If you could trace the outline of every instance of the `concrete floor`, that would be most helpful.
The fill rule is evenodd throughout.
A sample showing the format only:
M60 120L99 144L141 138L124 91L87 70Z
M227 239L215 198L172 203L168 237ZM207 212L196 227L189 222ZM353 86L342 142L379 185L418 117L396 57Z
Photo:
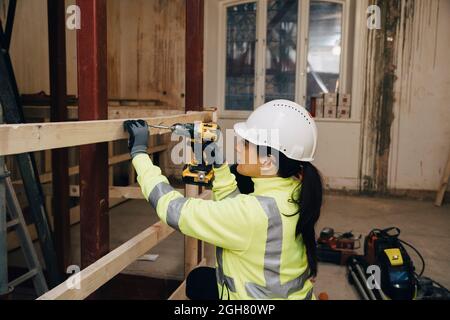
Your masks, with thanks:
M336 231L352 231L356 235L365 235L373 228L399 227L402 231L401 238L415 246L422 254L426 262L426 269L425 274L445 286L450 288L450 275L446 272L450 266L450 205L445 205L439 209L430 202L424 202L407 200L327 195L325 199L322 214L317 227L318 233L325 226L331 227ZM149 252L160 255L155 262L143 261L138 261L130 265L123 273L127 274L135 274L157 278L174 279L179 280L183 279L183 237L176 232ZM145 201L133 200L122 204L110 210L111 224L111 249L115 248L157 221L158 219L154 211ZM359 299L353 287L348 284L345 267L327 264L320 264L315 289L316 296L322 292L326 292L330 299ZM76 265L79 261L79 226L74 226L72 230L73 260ZM20 252L16 252L10 255L10 263L16 265L21 264ZM413 252L410 252L418 271L421 267L420 261Z

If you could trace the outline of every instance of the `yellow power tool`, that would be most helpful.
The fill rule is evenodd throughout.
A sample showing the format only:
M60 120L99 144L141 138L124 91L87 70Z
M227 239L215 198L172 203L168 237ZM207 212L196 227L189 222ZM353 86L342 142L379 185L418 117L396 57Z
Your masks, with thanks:
M211 186L214 176L212 159L208 159L208 155L204 153L208 146L218 141L220 133L220 127L215 123L206 123L199 121L198 122L182 124L175 124L171 126L153 125L149 125L150 127L169 130L178 135L183 136L188 138L194 151L194 155L190 163L185 165L183 169L182 176L183 181L187 184L191 184L203 186Z

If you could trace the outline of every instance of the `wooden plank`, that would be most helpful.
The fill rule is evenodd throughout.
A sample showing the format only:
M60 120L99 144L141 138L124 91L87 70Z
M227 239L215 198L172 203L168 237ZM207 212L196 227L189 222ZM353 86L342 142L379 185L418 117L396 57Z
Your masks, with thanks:
M446 190L447 190L450 177L450 152L449 154L446 167L443 174L438 190L436 197L435 204L437 206L441 206L443 202L444 197Z
M112 198L121 199L119 198L128 199L144 199L142 192L140 187L133 187L127 186L129 187L110 186L109 189L109 197ZM74 185L70 187L70 196L73 197L79 197L79 186Z
M52 290L39 297L38 300L79 300L84 299L94 292L104 284L118 274L130 264L140 257L168 236L175 230L161 222L158 222L122 245L101 258ZM79 290L73 285L77 283L75 279L79 279Z
M172 115L178 115L184 111L177 109L172 109L171 107L162 105L150 106L110 106L108 108L108 119L118 119L139 118L143 118ZM27 119L44 119L50 117L50 106L23 106L24 114ZM67 116L68 120L78 120L78 106L67 106Z
M108 174L109 185L112 186L114 185L114 167L109 165ZM114 142L108 142L108 161L109 163L109 159L113 157L114 155Z
M207 266L214 267L216 258L215 255L215 246L211 244L204 242L202 244L202 256L204 260L205 258L205 265ZM212 198L212 191L210 190L204 190L199 196L199 198L206 200L211 200Z
M131 106L133 107L126 106L108 107L108 119L117 119L144 118L166 116L179 115L184 111L177 109L170 109L170 107L158 106Z
M110 198L116 198L135 199L144 199L141 188L139 187L110 187Z
M50 202L46 206L50 216L55 217L49 221L53 221L54 238L55 248L59 265L60 273L64 274L71 263L70 211L68 190L69 184L68 167L69 169L68 149L64 148L52 150L46 150L45 157L46 162L52 160L53 167L46 165L46 172L53 172L53 198L45 197ZM50 92L49 100L51 107L51 122L67 121L67 79L66 56L66 37L65 18L66 10L64 1L54 0L48 0L47 3L49 60Z
M204 0L186 0L186 30L185 65L186 71L185 75L186 87L186 97L185 110L200 110L203 105L203 73L204 29Z
M199 247L199 240L191 237L185 236L184 248L185 270L185 279L190 271L197 265L199 261L198 257ZM198 197L199 193L199 187L195 185L185 185L185 191L186 197Z
M185 0L156 1L142 0L127 1L119 0L108 0L108 93L111 98L131 97L141 99L156 99L184 110L185 70L184 62L185 58Z
M184 280L180 286L176 289L168 299L169 300L188 300L187 296L186 295L186 280ZM208 265L206 263L206 259L202 259L202 260L194 269L198 267L204 266Z
M132 199L139 200L144 199L142 192L140 187L136 186L128 186L124 187L116 186L109 186L109 195L110 199L127 199L131 200ZM70 197L79 197L80 194L78 185L70 185L69 191ZM43 185L43 191L45 196L51 196L52 192L51 188L47 185ZM184 189L174 189L183 194L184 194ZM203 194L198 197L203 197Z
M44 123L4 125L0 125L0 155L7 155L51 149L104 142L120 140L128 138L128 134L124 132L123 125L123 119L118 120L101 120L55 123ZM208 111L194 112L187 114L162 117L144 118L149 124L170 126L176 123L185 123L197 121L211 121L212 112ZM152 129L152 134L160 134L169 132L168 130L158 129Z

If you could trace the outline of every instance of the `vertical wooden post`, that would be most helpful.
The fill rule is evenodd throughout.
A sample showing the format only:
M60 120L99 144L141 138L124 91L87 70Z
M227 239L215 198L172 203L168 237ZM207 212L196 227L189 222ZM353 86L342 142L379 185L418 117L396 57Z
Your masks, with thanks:
M77 0L81 15L81 29L77 31L78 82L79 102L79 120L96 120L107 119L107 39L106 0ZM108 181L108 143L100 143L80 147L80 211L81 253L81 261L82 267L86 267L104 255L109 251Z
M185 259L185 279L190 271L197 266L200 261L198 257L199 247L199 240L185 236L184 251L185 251L184 255ZM199 187L194 185L185 185L185 197L197 197L199 193Z
M450 151L449 153L447 163L444 170L438 190L435 202L436 207L437 206L441 206L443 202L445 194L446 191L449 183L450 177Z
M45 195L45 204L46 208L49 218L49 223L51 227L52 230L55 231L54 226L55 221L53 211L53 203L52 201L55 190L53 188L51 195ZM52 169L52 150L45 150L44 153L44 172L47 173L51 173L53 176ZM58 246L56 243L60 241L55 237L55 248L58 259L58 263L60 268L62 272L63 270L63 265L61 265L62 261L61 259L60 261L60 254L58 251ZM44 122L50 122L50 119L44 119ZM54 185L52 182L52 186Z
M212 267L215 265L216 257L215 255L216 249L214 245L204 242L203 245L203 257L205 260L205 265L208 266ZM215 108L212 117L212 122L217 123L218 121L218 112ZM204 108L205 110L209 108Z
M54 232L54 227L53 206L52 201L53 195L55 190L53 190L51 194L45 194L45 204L46 208L49 218L49 223L51 227L51 228ZM44 173L48 173L52 174L52 150L45 150L44 153ZM56 245L55 243L55 245L56 253L58 257L58 264L60 263L59 258L58 249ZM51 122L50 118L46 118L45 117L44 122ZM57 242L57 240L55 237L55 242Z
M6 202L5 173L5 157L0 156L0 299L7 294L9 290L8 285L8 264L7 260L8 256L7 245L7 229ZM3 124L3 112L1 102L0 105L0 124Z
M186 92L185 107L185 111L201 111L203 103L203 58L204 36L204 0L186 0L186 36L185 69L185 88ZM200 260L199 253L201 257L202 246L197 239L185 237L185 277L195 267L197 266ZM186 197L196 197L199 193L199 187L192 185L185 185Z
M186 52L185 57L186 61L185 74L185 83L186 90L185 97L185 111L201 111L203 103L203 59L204 37L204 0L186 0Z
M46 163L46 170L52 170L52 178L53 198L46 199L47 205L47 209L53 217L50 221L53 225L55 241L55 249L57 256L59 271L65 274L67 266L71 264L70 241L70 218L69 201L68 148L63 148L50 151L45 153ZM54 0L48 0L47 4L48 18L49 52L51 108L51 121L55 122L62 121L67 121L67 107L66 103L67 87L66 53L65 20L66 14L64 1Z
M109 185L112 186L114 185L114 165L110 165L112 166L109 166ZM108 142L108 157L111 158L114 156L114 142L112 141L110 142Z

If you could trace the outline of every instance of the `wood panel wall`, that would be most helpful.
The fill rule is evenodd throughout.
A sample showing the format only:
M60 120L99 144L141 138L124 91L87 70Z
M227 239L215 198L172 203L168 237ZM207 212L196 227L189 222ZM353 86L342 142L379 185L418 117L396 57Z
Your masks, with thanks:
M108 83L109 99L155 99L178 109L184 109L185 59L185 0L108 0ZM29 94L41 91L49 92L47 17L47 0L34 0L32 1L18 1L11 47L11 54L20 92ZM76 41L75 31L66 30L67 46L68 94L77 94L76 63ZM0 17L4 16L7 0L0 2ZM76 0L66 0L66 5L74 4Z
M141 99L158 99L172 105L184 108L185 22L185 0L109 0L108 5L108 55L109 85L110 97L115 98L132 96Z

